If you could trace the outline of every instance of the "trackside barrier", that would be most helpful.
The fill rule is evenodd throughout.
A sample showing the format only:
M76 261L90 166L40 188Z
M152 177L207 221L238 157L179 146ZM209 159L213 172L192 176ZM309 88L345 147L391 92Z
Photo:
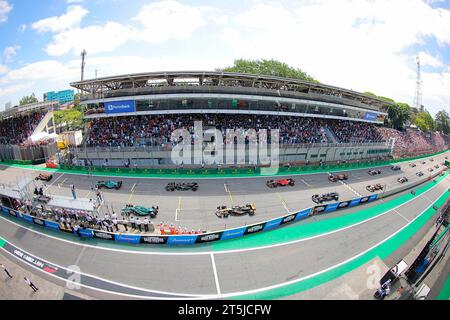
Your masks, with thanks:
M207 169L149 169L94 167L92 167L92 173L104 173L121 174L134 175L132 174L143 175L161 176L168 175L196 175L213 176L218 174L231 176L248 175L255 175L259 173L259 169L247 168L239 168ZM330 171L348 169L348 170L357 169L365 167L384 166L391 165L396 163L415 160L438 155L449 151L449 149L432 154L407 158L378 161L367 161L356 163L351 163L327 165L322 166L316 165L303 166L286 168L287 167L280 167L278 171L280 175L287 174L316 171ZM89 174L89 168L82 166L60 165L59 168L65 170L70 170L84 174Z
M138 244L156 244L173 246L178 245L190 245L229 240L264 231L269 231L287 224L296 222L318 214L325 214L342 209L356 206L371 202L383 197L404 191L406 189L411 189L418 185L430 180L430 177L411 185L403 187L381 194L374 194L350 200L343 201L326 205L320 205L302 210L298 212L248 226L197 235L139 235L118 233L119 234L96 230L89 229L67 230L57 223L53 221L45 220L28 215L4 206L0 206L0 212L5 215L21 219L29 223L62 232L72 233L83 239L91 239L93 238L123 243ZM431 179L443 174L448 169L444 169L434 174Z
M69 230L64 228L56 222L37 218L0 205L0 213L22 219L28 223L41 226L56 231L71 233L85 239L97 239L134 244L165 244L170 246L181 245L189 245L213 242L216 241L233 239L259 232L271 230L290 223L296 222L317 214L331 212L352 206L352 202L356 205L368 202L375 201L378 197L377 193L373 195L361 198L325 205L321 205L277 218L264 222L243 227L214 232L211 232L198 235L170 235L166 236L154 235L139 235L119 233L112 233L104 231L78 228L77 230Z

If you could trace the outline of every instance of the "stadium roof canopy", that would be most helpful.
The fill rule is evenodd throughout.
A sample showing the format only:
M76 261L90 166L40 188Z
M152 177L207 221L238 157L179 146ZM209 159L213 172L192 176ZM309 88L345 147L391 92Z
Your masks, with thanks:
M132 90L139 91L140 88L159 87L188 86L205 86L253 88L296 92L308 94L312 94L330 96L352 100L365 104L374 106L380 108L384 108L394 103L374 97L350 90L318 83L280 77L235 73L208 71L172 71L170 72L157 72L141 73L107 77L93 79L76 82L71 83L71 86L79 90L84 94L89 95L102 96L110 92L126 90Z

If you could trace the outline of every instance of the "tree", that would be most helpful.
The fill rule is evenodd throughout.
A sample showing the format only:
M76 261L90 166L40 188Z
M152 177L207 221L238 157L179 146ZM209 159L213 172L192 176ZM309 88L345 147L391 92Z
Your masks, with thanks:
M287 64L273 59L269 60L261 59L263 60L254 60L238 59L234 61L234 65L223 69L216 69L216 71L223 72L230 72L251 74L273 76L296 79L312 82L319 82L300 69L295 68L288 65Z
M436 131L439 131L444 133L445 134L450 134L450 121L448 113L444 110L442 110L438 112L435 117L435 123Z
M427 110L426 112L421 112L417 114L415 121L415 125L421 130L425 132L431 131L434 130L435 124L434 126L434 121L432 117Z
M75 109L68 109L70 110L65 110L55 111L54 115L55 123L58 127L62 127L66 129L67 130L73 130L82 129L84 125L84 122L83 113Z
M38 99L36 98L34 93L33 92L30 96L26 96L22 97L19 103L20 107L21 106L33 103L37 103L38 101Z
M404 103L398 103L396 104L388 107L388 118L385 124L386 124L392 128L398 129L403 129L406 123L408 122L410 114L410 108L408 104Z

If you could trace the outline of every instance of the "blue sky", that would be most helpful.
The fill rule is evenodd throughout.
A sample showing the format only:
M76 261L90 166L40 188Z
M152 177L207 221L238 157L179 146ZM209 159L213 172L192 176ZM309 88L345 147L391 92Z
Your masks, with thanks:
M80 52L84 47L87 51L86 78L101 76L138 72L169 70L209 70L230 65L238 58L274 58L304 70L324 83L360 91L368 91L412 104L414 96L416 68L415 57L420 55L423 66L423 101L427 109L433 114L442 109L450 110L450 3L442 0L363 0L359 1L341 0L291 0L203 1L164 0L160 1L136 0L0 0L0 111L8 101L16 104L22 96L34 92L41 100L43 92L70 88L69 83L79 79Z

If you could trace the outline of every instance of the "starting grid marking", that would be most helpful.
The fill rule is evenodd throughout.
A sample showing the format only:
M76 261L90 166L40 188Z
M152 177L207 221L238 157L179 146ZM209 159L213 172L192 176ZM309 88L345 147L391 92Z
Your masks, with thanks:
M286 200L278 193L276 193L281 202L283 206L289 215L290 214L292 213L289 209L287 205Z
M345 186L352 192L357 196L361 198L362 196L361 194L354 189L349 185L343 181L341 180L339 180L340 183Z

